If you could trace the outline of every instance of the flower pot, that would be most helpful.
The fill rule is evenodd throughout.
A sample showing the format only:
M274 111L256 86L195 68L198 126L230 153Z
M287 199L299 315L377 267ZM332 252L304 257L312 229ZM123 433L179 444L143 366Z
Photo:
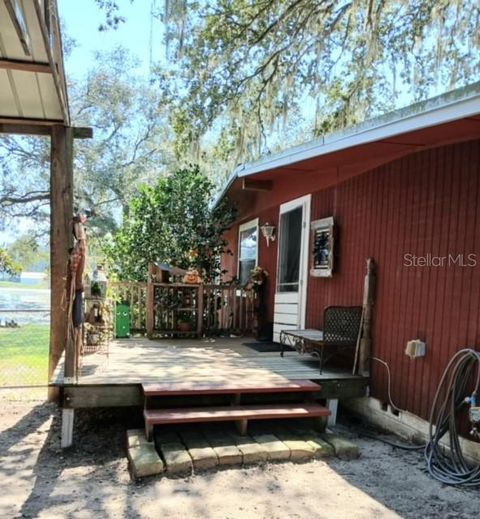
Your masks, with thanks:
M189 322L179 321L177 324L178 331L184 332L188 332L192 331L192 324Z

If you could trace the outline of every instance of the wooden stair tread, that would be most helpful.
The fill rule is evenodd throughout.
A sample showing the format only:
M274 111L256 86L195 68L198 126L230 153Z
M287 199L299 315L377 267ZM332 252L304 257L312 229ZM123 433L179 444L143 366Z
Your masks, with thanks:
M280 418L325 417L330 415L330 411L322 405L316 404L270 404L266 405L228 406L183 408L167 409L156 409L144 410L144 416L146 424L189 423L207 421L220 421L235 420Z
M304 379L288 380L280 382L263 382L239 384L225 384L223 383L215 384L204 382L165 383L161 384L150 383L142 384L143 391L145 396L179 396L202 395L237 394L283 393L308 392L317 392L321 390L321 386L314 382Z

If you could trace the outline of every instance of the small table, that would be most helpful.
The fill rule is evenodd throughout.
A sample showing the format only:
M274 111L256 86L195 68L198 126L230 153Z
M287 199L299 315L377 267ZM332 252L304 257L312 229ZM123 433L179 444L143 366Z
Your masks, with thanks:
M315 329L297 329L295 330L287 330L281 331L280 336L281 349L280 356L284 357L284 346L287 345L292 346L298 353L303 354L308 353L319 360L319 369L321 374L323 371L323 366L325 362L325 346L335 346L339 348L347 346L348 347L352 346L347 337L344 341L340 340L337 342L329 342L325 341L324 331Z

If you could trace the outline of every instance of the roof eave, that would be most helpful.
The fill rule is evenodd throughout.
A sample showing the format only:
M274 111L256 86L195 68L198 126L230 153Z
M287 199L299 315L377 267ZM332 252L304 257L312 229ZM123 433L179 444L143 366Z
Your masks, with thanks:
M344 149L364 144L453 121L478 114L480 114L480 81L467 87L449 92L431 99L364 122L349 129L329 135L315 141L295 147L256 162L239 169L239 178L263 172L280 167L294 164L298 162Z

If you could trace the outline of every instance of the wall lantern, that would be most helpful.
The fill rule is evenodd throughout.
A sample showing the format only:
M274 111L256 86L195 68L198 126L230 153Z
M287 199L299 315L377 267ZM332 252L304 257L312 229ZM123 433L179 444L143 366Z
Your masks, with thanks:
M267 222L260 227L262 234L265 237L267 244L268 247L270 242L275 240L275 229L276 229L274 225Z

